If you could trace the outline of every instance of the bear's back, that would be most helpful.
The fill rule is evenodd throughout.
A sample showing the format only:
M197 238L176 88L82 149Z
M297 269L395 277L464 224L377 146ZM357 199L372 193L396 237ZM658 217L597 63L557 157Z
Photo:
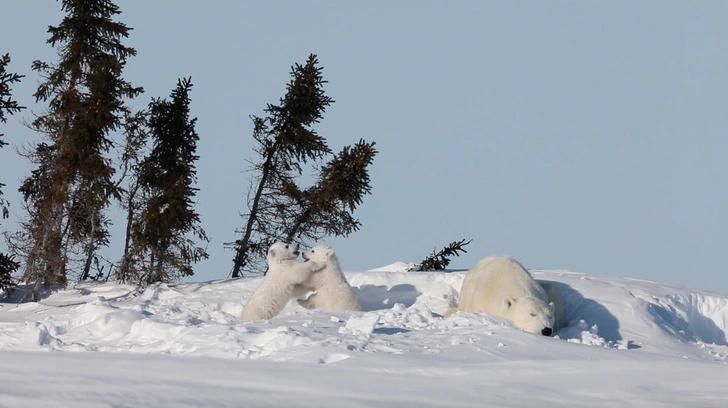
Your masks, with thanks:
M548 302L548 297L542 287L537 283L526 269L516 260L507 256L489 256L480 260L467 271L461 290L458 305L459 310L466 311L492 313L501 313L504 297L510 297L516 299L527 296L533 296Z

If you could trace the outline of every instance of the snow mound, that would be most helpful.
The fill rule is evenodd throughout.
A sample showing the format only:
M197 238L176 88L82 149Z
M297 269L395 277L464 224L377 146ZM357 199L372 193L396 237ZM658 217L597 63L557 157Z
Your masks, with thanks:
M373 269L367 270L370 272L409 272L413 270L417 267L417 264L398 261L388 265L381 267Z
M501 318L475 313L460 313L449 319L442 319L441 314L455 304L465 272L427 273L389 272L348 272L348 277L366 312L329 314L304 309L291 301L281 315L267 322L244 324L237 320L244 303L258 285L261 277L179 285L157 284L136 295L129 295L129 288L119 288L114 283L77 285L73 290L58 290L40 303L4 304L0 312L5 322L0 328L5 340L0 343L0 350L52 350L101 351L203 355L227 358L267 358L288 360L331 361L329 344L348 355L353 350L374 349L394 353L429 352L443 345L475 344L482 338L495 337L498 344L514 344L514 339L533 339L530 335L514 328ZM728 298L718 294L654 283L552 271L531 271L537 279L551 281L563 295L568 325L555 334L555 339L566 340L559 347L577 344L622 350L638 350L666 354L690 355L715 361L725 361L728 349L725 332L728 321ZM417 338L419 343L391 342L391 336ZM318 355L301 357L297 352L303 349Z
M728 362L728 296L707 291L658 283L555 271L531 271L536 279L552 282L564 298L567 325L551 338L520 331L503 319L481 313L459 313L445 320L441 314L455 305L465 272L402 272L388 266L376 271L345 273L366 311L329 313L303 308L291 301L276 318L260 322L242 323L236 318L262 278L246 278L174 285L155 284L141 293L115 283L85 283L53 291L39 303L0 303L0 349L6 357L13 351L83 352L74 355L131 354L209 357L294 364L304 367L349 367L339 374L349 379L372 375L399 376L420 378L426 386L421 391L428 398L398 397L385 403L401 406L427 406L439 386L472 387L468 392L480 395L486 382L506 387L490 389L496 405L514 402L512 395L503 394L500 389L521 389L512 382L531 376L530 372L547 372L545 389L559 388L552 401L563 401L560 396L570 395L561 382L580 383L593 397L601 394L605 384L613 384L612 392L588 401L591 406L604 406L639 401L663 401L662 406L721 406L712 399L691 399L687 396L706 389L698 386L683 388L653 370L671 370L695 376L705 372L700 384L711 384ZM275 380L295 384L301 379L266 366L254 366L276 371ZM664 388L658 380L689 392L665 399ZM606 381L607 376L622 378L624 372L642 373L628 378L630 383ZM318 383L319 390L329 390L339 376L331 374L326 384ZM726 387L704 395L728 398ZM592 374L604 376L590 384L579 380ZM621 391L631 383L640 384L632 394ZM638 398L646 389L655 390L644 400ZM371 394L359 387L357 398ZM521 407L539 402L534 396ZM469 406L480 406L480 399L472 399ZM472 383L462 380L472 376L480 380Z

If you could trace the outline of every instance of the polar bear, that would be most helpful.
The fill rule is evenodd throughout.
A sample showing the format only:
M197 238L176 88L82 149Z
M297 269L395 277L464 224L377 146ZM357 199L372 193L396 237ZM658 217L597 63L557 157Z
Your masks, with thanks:
M562 328L568 326L565 309L564 300L560 290L558 288L559 283L545 280L536 280L543 288L546 292L550 303L554 303L554 321L553 332L556 333Z
M314 246L311 250L303 253L303 258L309 262L313 261L324 266L321 271L311 275L306 281L294 288L293 297L300 297L311 291L316 292L305 299L299 299L298 303L307 309L322 308L327 312L348 311L364 311L355 294L343 273L338 259L332 247L323 244Z
M323 269L324 265L310 261L302 263L296 260L299 254L298 244L289 244L281 242L276 242L269 247L267 255L268 270L260 285L245 304L240 317L242 321L266 320L278 315L292 297L294 286L303 282Z
M546 336L552 336L554 324L554 304L550 303L546 291L538 284L524 267L513 258L505 256L489 256L482 259L469 269L465 276L461 289L457 308L452 309L446 313L445 318L458 311L475 312L481 312L503 317L511 322L515 326L527 332L540 333Z

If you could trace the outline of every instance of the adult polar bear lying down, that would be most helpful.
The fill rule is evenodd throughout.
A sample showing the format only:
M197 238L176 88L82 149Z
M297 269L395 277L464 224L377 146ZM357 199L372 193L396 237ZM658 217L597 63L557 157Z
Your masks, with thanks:
M268 249L267 256L268 270L260 285L245 304L240 317L242 321L266 320L277 316L292 297L295 285L303 283L323 269L325 265L311 261L302 263L296 260L299 254L298 244L288 244L281 242L276 242Z
M355 294L343 273L334 249L327 245L321 244L313 247L310 251L304 252L303 257L308 261L323 265L323 270L310 275L306 281L295 286L293 296L300 297L311 291L316 292L304 300L298 300L299 305L309 309L321 308L328 312L347 311L364 311Z
M555 319L554 315L555 307L554 303L550 303L546 291L538 284L524 267L513 258L505 256L489 256L482 259L467 271L461 289L457 308L449 310L444 316L448 317L458 311L475 312L481 312L503 317L511 322L515 326L525 331L551 336L554 331Z

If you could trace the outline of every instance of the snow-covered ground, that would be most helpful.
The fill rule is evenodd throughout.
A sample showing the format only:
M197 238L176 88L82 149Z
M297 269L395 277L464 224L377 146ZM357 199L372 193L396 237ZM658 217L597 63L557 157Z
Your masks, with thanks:
M568 326L551 338L517 330L501 319L482 314L460 313L446 320L441 317L459 291L465 272L401 272L412 265L398 263L372 271L346 273L367 312L333 314L306 310L292 302L273 320L246 324L236 321L246 300L260 283L260 278L155 286L138 295L132 287L111 283L82 283L52 292L39 303L17 302L24 296L21 289L0 305L0 407L549 407L728 407L728 295L690 288L637 280L555 271L531 271L537 279L557 282L566 302Z

